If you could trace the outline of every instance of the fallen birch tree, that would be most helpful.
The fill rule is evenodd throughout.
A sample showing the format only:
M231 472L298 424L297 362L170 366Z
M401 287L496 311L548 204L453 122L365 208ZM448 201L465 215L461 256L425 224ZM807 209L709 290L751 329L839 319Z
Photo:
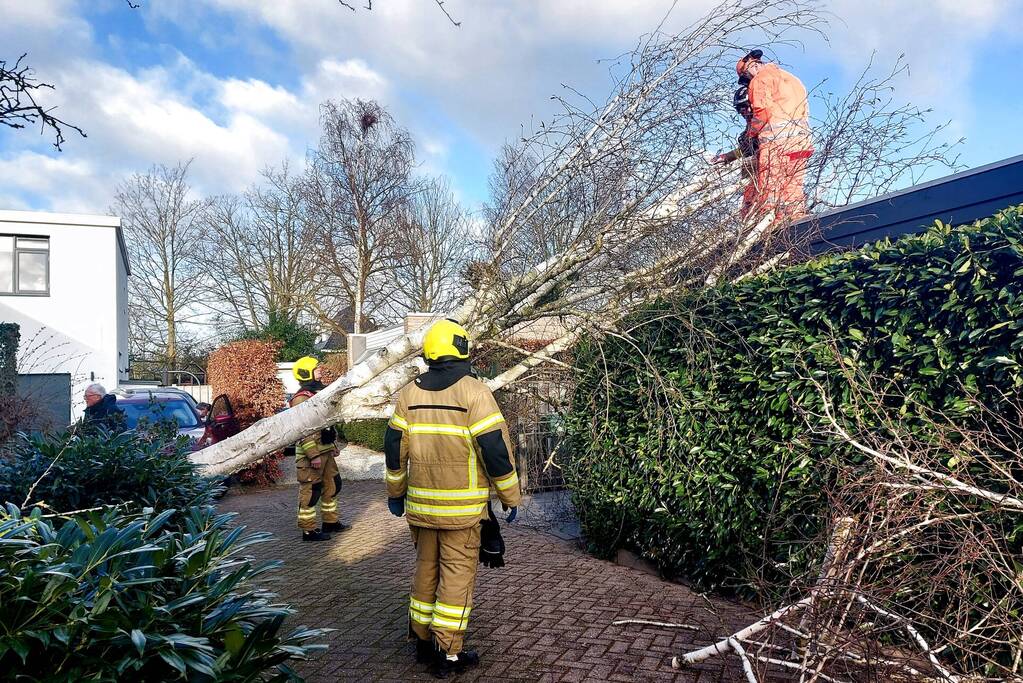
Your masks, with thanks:
M506 388L572 345L584 334L601 335L638 307L684 288L725 282L776 267L800 250L770 216L746 223L738 218L739 172L708 166L708 150L729 145L738 126L731 108L735 59L750 45L775 46L822 33L826 25L816 2L804 0L728 0L688 27L672 31L672 13L632 51L611 64L611 95L599 107L575 91L558 99L564 111L505 151L505 163L495 179L495 197L488 213L488 228L472 270L472 291L457 309L446 314L464 324L477 343L491 341L514 345L515 331L526 325L558 320L558 330L545 347L527 354L489 383L494 390ZM812 205L825 207L888 189L902 177L891 168L912 169L943 160L944 148L926 135L915 137L913 125L923 113L909 107L895 107L879 93L890 91L890 77L874 80L864 76L849 97L813 100L823 113L813 121L818 154L812 159L808 192ZM338 420L386 414L391 395L418 374L421 331L398 339L299 406L258 423L238 435L194 454L210 474L228 474Z

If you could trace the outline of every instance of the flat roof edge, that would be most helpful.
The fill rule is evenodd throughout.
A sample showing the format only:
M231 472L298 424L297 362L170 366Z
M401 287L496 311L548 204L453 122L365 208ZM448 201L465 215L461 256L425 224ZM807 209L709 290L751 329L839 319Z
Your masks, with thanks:
M104 227L118 228L121 224L121 220L118 216L65 213L55 213L34 211L0 210L0 222L60 225Z
M793 223L793 225L809 224L815 221L822 222L826 219L848 212L883 203L938 186L956 182L972 176L996 170L1023 162L1023 155L1017 155L1008 158L965 170L874 197L861 200L847 205L833 208L807 217Z

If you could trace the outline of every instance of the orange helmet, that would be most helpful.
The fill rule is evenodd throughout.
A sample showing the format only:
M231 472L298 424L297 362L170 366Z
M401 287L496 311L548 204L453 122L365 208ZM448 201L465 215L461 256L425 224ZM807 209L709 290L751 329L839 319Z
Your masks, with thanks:
M759 49L754 49L749 52L736 63L736 71L739 77L742 77L745 71L748 62L753 61L759 62L763 56L763 51Z

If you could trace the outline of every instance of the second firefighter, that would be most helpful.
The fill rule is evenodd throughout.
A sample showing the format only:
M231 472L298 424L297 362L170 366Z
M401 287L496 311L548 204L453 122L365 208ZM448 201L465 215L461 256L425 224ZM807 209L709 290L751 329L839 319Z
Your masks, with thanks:
M341 489L342 483L335 457L337 450L337 433L333 426L306 436L294 446L297 479L299 483L298 526L305 541L320 541L329 539L329 532L338 532L349 528L340 521L337 495ZM320 379L320 370L318 360L308 356L298 360L293 367L293 374L300 384L300 390L290 399L289 406L293 407L311 398L324 387ZM318 512L322 519L322 526L317 523Z

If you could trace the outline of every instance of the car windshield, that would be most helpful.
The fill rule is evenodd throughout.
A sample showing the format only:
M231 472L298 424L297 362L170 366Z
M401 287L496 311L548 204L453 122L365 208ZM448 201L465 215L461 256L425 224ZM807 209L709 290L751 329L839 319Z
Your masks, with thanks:
M175 421L179 428L194 428L200 426L197 417L188 402L182 399L173 399L169 400L155 400L147 402L118 403L118 407L124 411L126 422L129 428L136 428L141 418L151 423L169 420Z

